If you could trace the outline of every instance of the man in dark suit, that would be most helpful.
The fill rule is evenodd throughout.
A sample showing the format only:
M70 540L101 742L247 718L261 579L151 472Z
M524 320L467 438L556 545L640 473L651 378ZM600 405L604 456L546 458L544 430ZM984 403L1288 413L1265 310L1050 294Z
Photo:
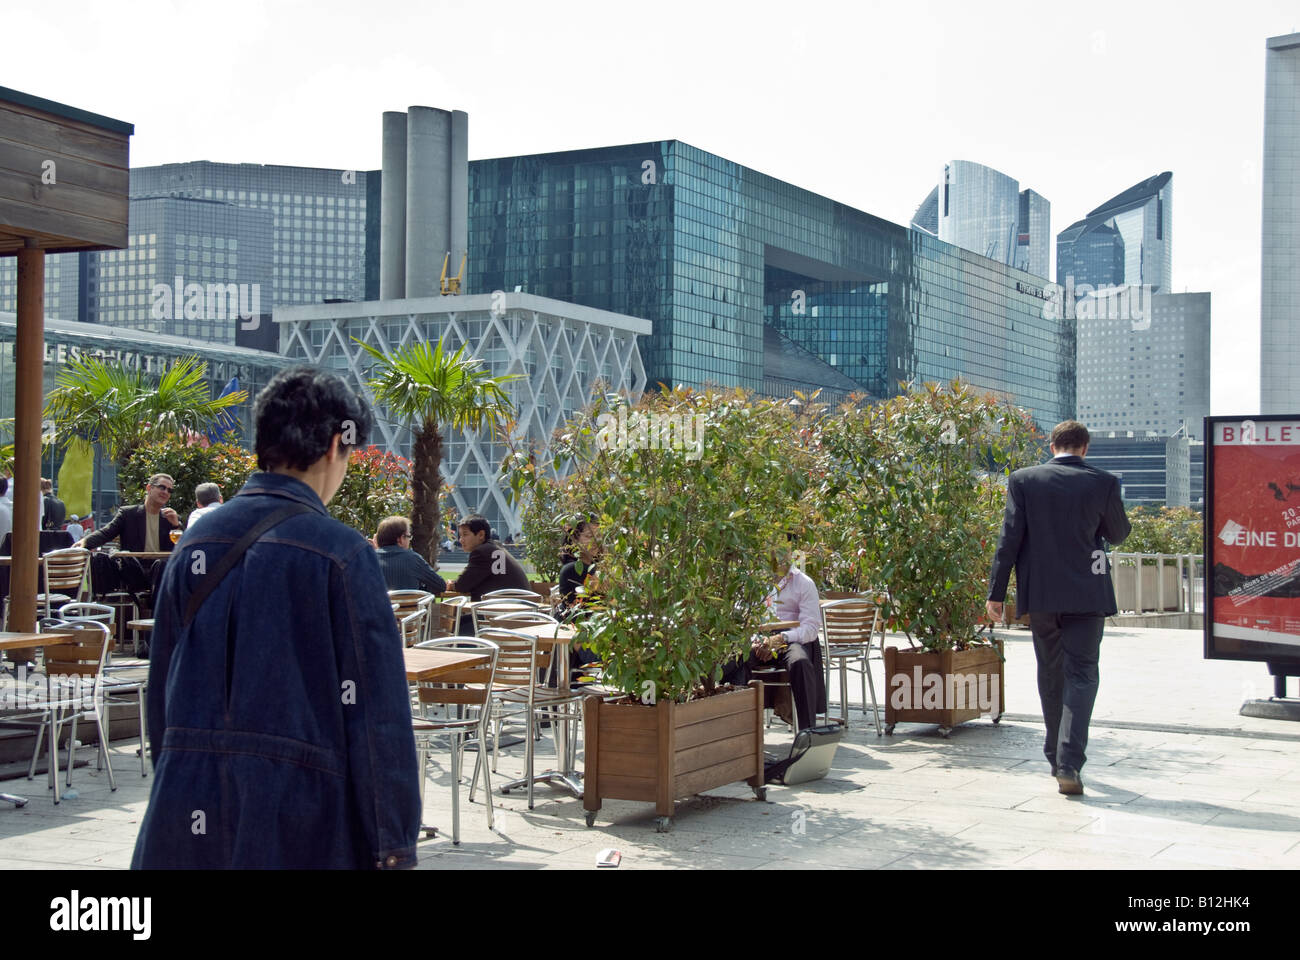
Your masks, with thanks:
M168 504L174 485L173 479L165 474L156 474L148 480L144 505L120 507L110 523L82 538L75 546L93 550L115 539L119 540L122 550L130 552L171 552L174 548L168 532L182 527L179 516ZM153 591L162 572L163 561L154 561L152 573L147 573L136 558L123 558L115 568L109 559L92 558L92 579L96 584L97 593L110 592L116 585L113 580L120 579L121 584L134 595L143 615L152 610Z
M1091 438L1085 425L1069 419L1055 426L1051 436L1052 462L1016 471L1010 476L1003 526L992 570L986 607L990 618L1000 623L1010 574L1014 565L1017 577L1017 613L1028 613L1038 665L1038 684L1046 729L1045 753L1063 794L1082 794L1083 787L1079 772L1084 763L1089 723L1099 684L1098 659L1105 617L1118 612L1103 541L1119 545L1130 533L1117 477L1083 462Z
M513 588L527 590L531 587L523 567L499 542L491 538L491 527L484 517L475 514L459 525L460 546L470 555L462 574L450 585L453 590L469 594L472 601L479 601L485 593L501 589Z

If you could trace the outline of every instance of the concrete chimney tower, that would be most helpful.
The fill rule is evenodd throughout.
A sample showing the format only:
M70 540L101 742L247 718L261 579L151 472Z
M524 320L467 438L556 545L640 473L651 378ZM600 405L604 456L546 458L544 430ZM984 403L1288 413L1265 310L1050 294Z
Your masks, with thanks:
M402 112L383 112L382 148L380 251L380 299L404 299L406 292L406 253L407 115Z

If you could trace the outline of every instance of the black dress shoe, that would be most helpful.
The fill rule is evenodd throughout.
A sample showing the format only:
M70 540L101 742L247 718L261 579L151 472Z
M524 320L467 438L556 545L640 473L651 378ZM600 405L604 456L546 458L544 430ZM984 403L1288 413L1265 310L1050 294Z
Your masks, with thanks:
M1067 795L1083 795L1083 785L1078 772L1068 767L1061 767L1056 774L1058 785L1059 793Z

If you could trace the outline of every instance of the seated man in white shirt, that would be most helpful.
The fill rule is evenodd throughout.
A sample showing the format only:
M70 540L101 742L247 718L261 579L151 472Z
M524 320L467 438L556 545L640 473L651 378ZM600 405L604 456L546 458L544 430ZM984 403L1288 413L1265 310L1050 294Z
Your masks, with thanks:
M767 601L772 621L799 622L799 627L754 639L749 660L726 670L722 679L734 683L748 682L750 670L777 667L788 672L790 686L789 690L798 718L798 730L814 726L816 713L826 709L826 691L819 639L821 615L818 591L810 577L791 565L791 550L787 547L779 551L775 561L778 581ZM775 711L793 726L793 717L787 716L789 702L784 699L785 688L775 688Z
M194 522L203 516L217 509L224 501L219 487L216 483L206 482L198 485L195 490L195 495L198 506L190 513L188 522L189 526L193 526Z

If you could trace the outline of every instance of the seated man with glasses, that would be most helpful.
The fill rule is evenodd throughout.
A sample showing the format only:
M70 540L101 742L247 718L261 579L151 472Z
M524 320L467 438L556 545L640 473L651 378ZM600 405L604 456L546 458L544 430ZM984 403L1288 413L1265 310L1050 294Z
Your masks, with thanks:
M128 552L172 552L174 546L169 536L170 530L182 528L180 516L168 505L174 486L174 480L167 474L156 474L149 478L144 504L119 507L111 522L87 535L73 545L93 550L115 539L119 540L121 549ZM161 573L162 560L155 561L156 570L150 575L136 558L122 558L116 562L105 557L92 557L91 575L98 594L114 592L119 586L132 594L141 609L141 617L147 617L152 609L153 587Z
M411 540L410 520L402 516L391 516L381 521L374 541L378 550L377 556L388 590L423 590L437 595L446 591L446 582L424 558L410 548Z

